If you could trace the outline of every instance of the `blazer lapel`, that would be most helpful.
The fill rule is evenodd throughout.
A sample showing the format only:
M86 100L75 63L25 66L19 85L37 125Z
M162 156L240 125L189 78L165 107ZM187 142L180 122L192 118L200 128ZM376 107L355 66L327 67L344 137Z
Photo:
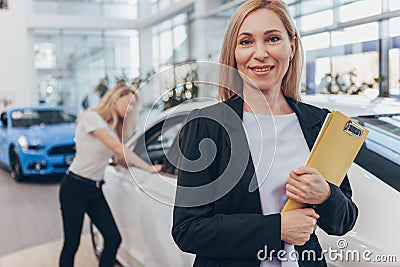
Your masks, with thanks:
M243 180L242 183L248 193L256 193L258 197L258 184L254 166L249 147L247 138L242 124L243 116L243 99L238 96L234 96L226 101L222 120L229 134L225 136L225 142L228 147L231 147L231 162L237 176L239 173Z
M288 103L297 115L301 128L307 144L310 150L311 150L319 133L321 127L325 119L325 114L322 112L315 112L315 108L312 108L304 103L298 102L292 99L293 98L285 97Z

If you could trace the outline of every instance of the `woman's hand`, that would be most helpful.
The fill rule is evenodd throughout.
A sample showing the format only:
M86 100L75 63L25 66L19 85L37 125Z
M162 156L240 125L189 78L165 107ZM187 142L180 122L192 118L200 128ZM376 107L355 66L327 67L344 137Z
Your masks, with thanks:
M152 165L153 169L153 172L160 172L162 169L163 165L161 164L155 164L157 165Z
M152 173L156 173L161 171L163 166L162 164L157 164L153 165L147 164L149 165L145 168L144 169L149 172Z
M298 209L285 212L281 214L281 239L287 243L299 246L304 245L309 239L314 230L317 220L319 216L313 209L309 208L303 209Z
M302 166L297 169L290 172L288 181L286 185L286 194L288 198L295 201L300 203L313 204L321 204L329 198L331 194L331 190L329 185L324 178L316 169Z
M113 137L103 128L90 132L99 139L103 143L112 150L115 154L117 156L125 161L126 161L127 165L132 165L147 171L153 173L161 171L162 167L160 164L154 165L149 164L142 159L134 152L130 149L125 147L122 143L118 141Z

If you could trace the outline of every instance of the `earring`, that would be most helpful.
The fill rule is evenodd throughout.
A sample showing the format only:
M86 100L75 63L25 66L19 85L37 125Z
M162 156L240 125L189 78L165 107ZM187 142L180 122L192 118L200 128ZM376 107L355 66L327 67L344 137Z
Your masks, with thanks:
M291 55L289 58L289 62L291 62L293 58Z

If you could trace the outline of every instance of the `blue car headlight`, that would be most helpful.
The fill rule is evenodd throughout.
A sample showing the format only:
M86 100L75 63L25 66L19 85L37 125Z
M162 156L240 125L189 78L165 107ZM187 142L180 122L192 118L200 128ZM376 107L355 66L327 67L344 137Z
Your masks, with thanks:
M26 137L24 136L20 136L18 139L18 143L24 150L25 148L25 150L29 148L29 145Z
M22 148L22 149L26 150L31 149L35 150L42 149L43 147L41 140L37 139L33 140L30 142L27 140L26 136L23 135L18 138L18 143Z

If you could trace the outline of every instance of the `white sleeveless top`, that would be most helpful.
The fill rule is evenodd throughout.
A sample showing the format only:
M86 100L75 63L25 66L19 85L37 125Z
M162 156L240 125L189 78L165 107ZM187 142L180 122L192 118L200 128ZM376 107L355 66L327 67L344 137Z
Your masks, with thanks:
M254 165L260 192L260 198L263 215L280 213L280 212L287 200L285 188L290 171L305 165L310 152L301 129L298 119L295 113L284 115L262 115L244 112L243 117L243 123L248 141L250 150ZM297 261L292 259L294 254L294 245L285 243L284 246L286 253L283 258L287 258L287 261L279 261L276 257L272 260L266 260L261 262L260 267L298 267Z

